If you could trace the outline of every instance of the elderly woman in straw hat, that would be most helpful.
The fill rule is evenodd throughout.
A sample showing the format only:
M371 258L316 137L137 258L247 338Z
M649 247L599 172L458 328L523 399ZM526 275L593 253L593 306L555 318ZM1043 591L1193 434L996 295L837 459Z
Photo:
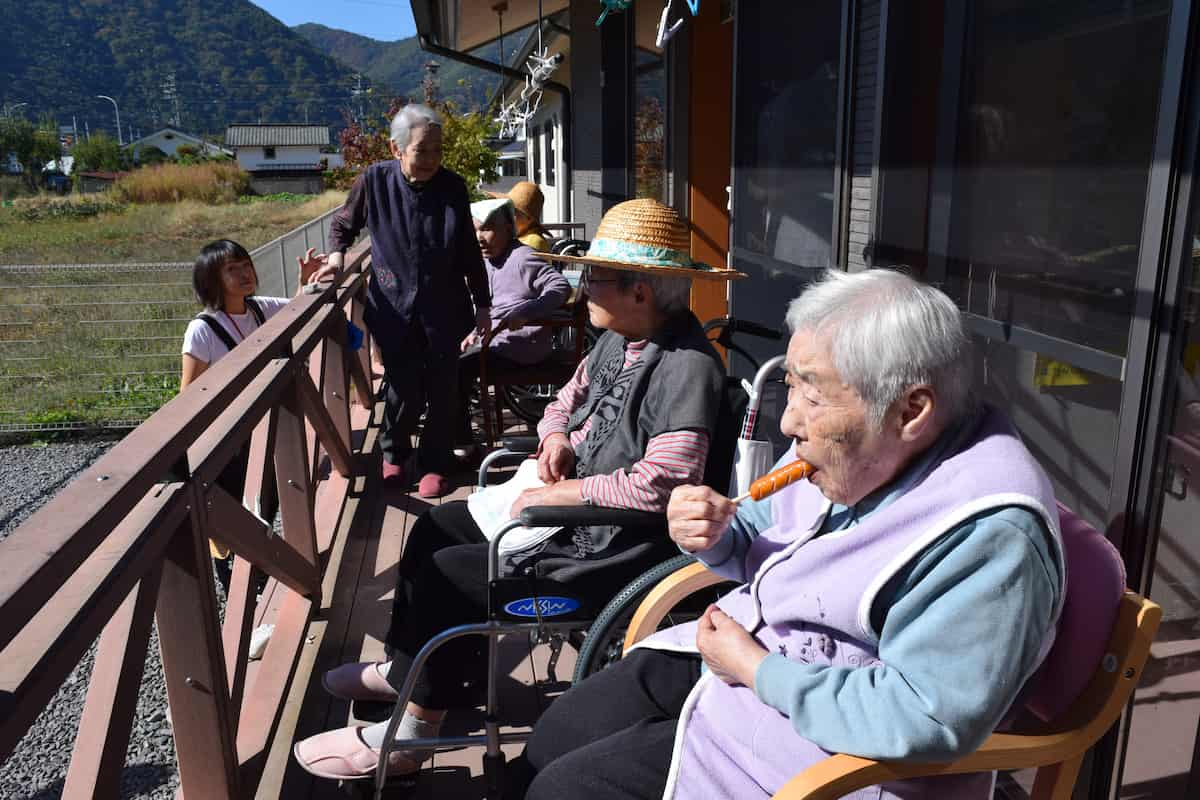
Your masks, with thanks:
M472 204L471 209L476 235L487 272L492 301L491 316L493 329L500 330L489 343L489 358L497 358L500 364L525 365L544 361L550 354L553 346L552 333L548 328L538 326L526 327L525 322L546 316L563 305L572 289L565 277L548 262L538 257L532 248L518 241L514 206L511 200L502 198L480 201ZM459 385L458 446L472 446L468 401L474 382L479 376L482 333L475 329L462 341L459 365Z
M522 181L515 184L507 194L488 192L489 196L495 199L509 199L514 207L517 235L520 242L539 252L550 252L550 245L545 231L541 226L541 220L544 204L544 196L537 184L529 181Z
M584 284L592 323L606 329L573 377L547 409L538 429L537 473L544 485L524 491L510 509L514 518L525 506L586 504L663 511L673 487L701 482L723 391L724 368L688 306L691 281L734 278L738 274L692 263L687 254L688 229L674 210L650 199L619 203L604 216L588 256L575 259L586 265ZM323 683L329 692L347 699L394 700L419 649L435 634L457 625L485 620L487 613L487 540L463 501L434 506L413 525L402 559L388 643L394 653L392 662L349 664L326 673ZM574 596L604 602L630 579L679 551L661 529L581 527L566 530L509 557L508 568L569 583ZM432 655L418 682L399 729L399 740L436 736L447 709L471 703L463 685L483 682L485 665L481 643L470 638L453 640ZM330 731L299 742L293 752L307 771L329 778L360 779L373 773L387 724ZM428 753L402 746L390 753L388 769L396 775L416 771Z

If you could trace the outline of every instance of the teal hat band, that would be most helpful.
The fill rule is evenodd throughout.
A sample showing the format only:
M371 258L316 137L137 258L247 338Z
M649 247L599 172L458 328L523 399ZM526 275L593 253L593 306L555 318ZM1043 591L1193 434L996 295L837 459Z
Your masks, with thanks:
M592 241L586 256L643 265L702 270L710 270L707 266L692 262L688 253L682 251L661 247L656 247L613 239L597 238Z

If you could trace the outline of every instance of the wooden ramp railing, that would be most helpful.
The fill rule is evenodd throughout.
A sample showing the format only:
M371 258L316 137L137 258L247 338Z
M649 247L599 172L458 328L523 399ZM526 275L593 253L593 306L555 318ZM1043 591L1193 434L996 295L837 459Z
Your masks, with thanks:
M64 790L64 797L117 797L152 625L157 625L182 789L188 799L253 796L287 696L312 610L319 607L323 567L358 466L349 397L352 385L366 404L370 396L368 345L354 353L345 348L348 318L361 327L369 244L352 252L348 267L331 288L300 296L117 445L0 544L0 762L6 759L99 635L99 645ZM215 483L218 475L250 443L245 497L282 514L282 534ZM226 543L237 554L223 627L219 619L207 538ZM271 577L262 597L271 597L275 628L261 661L247 667L251 631L267 611L254 601L257 569Z

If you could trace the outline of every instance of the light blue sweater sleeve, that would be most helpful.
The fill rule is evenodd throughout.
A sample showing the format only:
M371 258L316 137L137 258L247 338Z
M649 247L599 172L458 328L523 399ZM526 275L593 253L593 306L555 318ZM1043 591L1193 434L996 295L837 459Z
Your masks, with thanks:
M739 504L729 528L711 549L693 554L711 570L725 578L745 583L750 579L745 570L745 556L753 540L762 532L774 525L770 502L768 498L760 501L746 500ZM771 469L776 469L795 460L795 456L789 450Z
M1064 581L1058 554L1038 517L1024 508L1008 507L964 523L931 547L887 584L875 601L872 619L883 618L879 647L880 665L863 668L833 667L797 663L779 654L767 655L756 671L755 688L760 699L789 717L798 733L826 749L865 757L945 761L977 748L1003 717L1036 666L1042 642L1050 630Z

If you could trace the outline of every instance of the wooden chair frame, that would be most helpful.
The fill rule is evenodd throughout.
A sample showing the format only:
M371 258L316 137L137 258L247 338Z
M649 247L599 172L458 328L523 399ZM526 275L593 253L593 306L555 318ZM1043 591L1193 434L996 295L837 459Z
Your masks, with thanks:
M864 787L909 778L999 770L1037 768L1031 800L1068 800L1085 754L1113 725L1127 705L1144 669L1162 614L1160 606L1129 590L1122 597L1105 657L1080 697L1056 720L1019 733L993 733L977 751L949 763L933 763L872 760L839 753L797 774L774 795L775 800L833 800ZM697 562L674 573L649 593L631 620L624 646L625 652L654 631L671 608L687 595L725 580Z

